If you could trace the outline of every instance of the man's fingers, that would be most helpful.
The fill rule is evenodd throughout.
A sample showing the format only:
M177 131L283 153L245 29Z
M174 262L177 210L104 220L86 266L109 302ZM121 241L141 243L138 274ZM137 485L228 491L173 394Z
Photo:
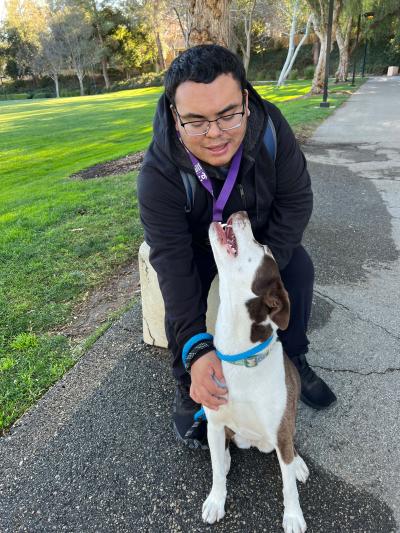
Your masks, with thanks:
M222 370L222 366L220 362L216 363L218 364L212 365L214 366L210 369L210 373L216 381L224 385L225 385L225 379Z
M214 375L213 375L209 377L211 378L210 379L206 386L210 394L217 396L223 396L227 395L228 391L228 389L224 386L219 385Z

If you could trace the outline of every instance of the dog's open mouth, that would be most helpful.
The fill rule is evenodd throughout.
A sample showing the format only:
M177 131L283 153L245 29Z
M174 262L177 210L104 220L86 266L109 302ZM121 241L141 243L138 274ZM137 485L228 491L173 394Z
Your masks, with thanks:
M237 257L238 252L237 241L233 230L232 223L232 217L230 217L226 224L218 223L217 226L217 230L218 236L220 243L224 246L227 251L229 255Z

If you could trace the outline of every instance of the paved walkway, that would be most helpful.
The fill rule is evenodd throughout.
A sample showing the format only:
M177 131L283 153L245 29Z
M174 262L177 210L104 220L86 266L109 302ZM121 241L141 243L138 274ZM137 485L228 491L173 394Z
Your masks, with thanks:
M297 445L310 468L310 480L300 488L301 502L310 532L350 532L387 533L399 531L400 518L399 379L400 197L400 79L373 78L339 110L321 126L306 149L315 189L315 211L305 239L316 265L317 279L312 326L310 359L338 394L339 403L332 411L318 413L300 406ZM201 504L212 484L208 452L194 452L180 448L170 430L169 412L174 388L169 373L167 351L147 347L141 343L141 317L139 304L96 342L92 350L15 426L9 436L0 440L0 532L171 532L280 532L282 510L281 483L276 455L233 449L226 518L215 527L204 526L200 518Z

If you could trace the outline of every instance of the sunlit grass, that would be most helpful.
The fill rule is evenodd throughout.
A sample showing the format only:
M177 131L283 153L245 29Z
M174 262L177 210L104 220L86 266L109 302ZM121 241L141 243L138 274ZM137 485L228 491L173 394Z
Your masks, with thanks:
M142 236L136 197L136 173L91 180L71 180L70 175L92 165L145 149L151 139L154 110L162 88L148 88L94 96L43 100L0 101L0 432L20 416L55 381L75 362L69 341L64 337L53 333L70 319L74 305L85 297L88 291L106 280L116 268L136 255ZM260 94L278 105L294 128L312 127L333 111L318 108L321 97L305 98L311 82L295 81L280 89L272 85L255 87ZM332 94L329 98L337 106L346 96Z

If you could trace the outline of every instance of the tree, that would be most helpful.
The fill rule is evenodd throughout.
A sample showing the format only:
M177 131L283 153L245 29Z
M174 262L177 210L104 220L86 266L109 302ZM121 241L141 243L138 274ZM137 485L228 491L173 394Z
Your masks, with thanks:
M146 64L155 64L157 60L157 53L156 44L152 32L147 32L145 24L140 24L132 29L125 25L119 25L115 30L112 37L117 44L117 49L115 53L115 61L122 66L125 71L127 79L131 75L132 69L141 71Z
M329 0L306 0L309 6L311 11L314 30L320 41L320 50L318 62L315 71L311 92L313 94L319 94L323 92L324 84L326 58L328 31L328 20ZM332 35L335 35L338 18L342 7L343 0L334 0L333 21Z
M295 36L297 33L297 24L300 4L300 0L295 0L291 6L292 10L292 17L291 28L289 38L289 42L288 53L284 64L277 83L278 87L282 86L287 78L293 66L298 53L308 36L311 22L311 15L309 16L304 33L302 38L296 48L295 43Z
M231 14L231 19L233 28L232 35L232 39L240 48L246 73L247 73L250 60L253 29L253 23L257 2L257 0L235 0L232 7Z
M193 18L192 14L190 10L189 2L182 0L169 0L168 4L177 18L182 34L184 41L186 50L190 45L190 35L192 30L193 24Z
M55 85L56 97L60 98L59 85L59 76L63 69L65 68L67 59L63 41L63 36L62 23L56 15L50 20L48 31L44 32L40 35L40 45L39 52L34 61L34 66L40 73L48 76L53 80Z
M96 53L96 46L93 40L93 28L84 11L77 9L73 10L65 9L60 26L60 38L65 48L67 60L75 72L79 82L81 96L85 95L84 91L83 80L86 75L89 68L94 65Z
M355 40L351 48L351 40L354 27L354 22L363 10L363 0L346 0L337 21L335 36L339 51L339 61L337 70L335 74L336 82L343 81L347 81L351 54L355 47Z
M6 10L5 27L8 45L8 58L7 71L21 77L32 73L32 67L39 45L39 35L46 27L46 21L47 11L46 7L32 0L9 0L6 5Z
M351 32L353 24L353 18L350 16L347 20L341 23L338 23L336 30L336 41L338 45L339 51L339 61L337 70L335 74L335 79L337 84L340 81L346 82L348 78L349 63L350 57L350 40Z
M201 44L219 44L226 47L230 45L229 11L231 0L192 0L190 6L189 10L193 20L193 24L190 36L190 46Z

